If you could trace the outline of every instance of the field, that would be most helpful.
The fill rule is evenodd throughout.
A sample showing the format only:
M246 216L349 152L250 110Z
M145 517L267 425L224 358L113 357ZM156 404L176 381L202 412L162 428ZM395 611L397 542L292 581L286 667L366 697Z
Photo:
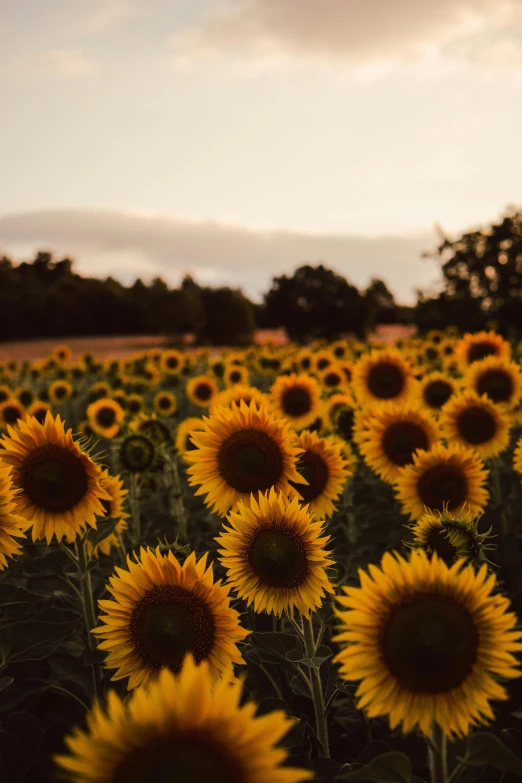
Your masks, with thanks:
M98 783L295 783L299 781L401 783L511 783L522 778L522 689L519 676L522 604L522 375L520 346L492 332L461 336L453 329L417 337L408 330L383 329L367 344L346 340L302 346L287 343L282 333L261 333L248 349L174 346L152 337L76 339L58 347L51 340L0 346L0 783L49 783L59 780Z

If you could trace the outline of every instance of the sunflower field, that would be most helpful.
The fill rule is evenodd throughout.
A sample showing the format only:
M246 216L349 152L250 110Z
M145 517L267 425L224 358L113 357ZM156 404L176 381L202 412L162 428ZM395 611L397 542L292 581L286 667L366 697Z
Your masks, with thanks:
M451 328L387 345L370 346L354 341L234 349L148 350L123 359L101 360L89 353L76 358L65 344L41 361L0 363L0 783L296 783L300 781L392 783L508 783L522 779L522 576L522 347L493 332L460 335Z

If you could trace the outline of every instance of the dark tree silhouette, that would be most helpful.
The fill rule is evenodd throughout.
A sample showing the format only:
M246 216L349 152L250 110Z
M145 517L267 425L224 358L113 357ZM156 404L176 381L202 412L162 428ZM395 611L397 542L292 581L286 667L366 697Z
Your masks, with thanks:
M345 278L322 265L316 267L305 265L297 269L292 276L283 276L274 278L270 289L264 297L265 314L264 319L266 324L273 327L284 327L292 340L305 341L316 338L324 338L331 339L344 334L353 333L361 338L365 336L368 326L369 305L357 288L349 283Z
M436 328L449 323L454 323L462 329L471 331L482 328L490 322L495 322L503 334L515 336L522 331L522 211L511 210L499 222L486 228L466 233L455 241L443 236L441 243L435 252L427 256L441 259L444 289L437 297L428 297L420 293L414 320L421 330Z

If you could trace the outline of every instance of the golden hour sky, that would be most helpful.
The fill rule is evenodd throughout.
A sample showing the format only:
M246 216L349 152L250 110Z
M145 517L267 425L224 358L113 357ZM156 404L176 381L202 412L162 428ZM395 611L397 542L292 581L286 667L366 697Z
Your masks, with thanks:
M42 247L73 256L81 273L117 277L126 282L159 274L175 285L187 271L202 283L238 285L257 299L275 274L288 273L301 263L322 261L361 286L375 276L384 278L400 302L413 302L415 288L437 284L437 265L419 256L436 245L435 223L451 234L497 219L507 205L522 203L522 0L132 0L4 0L0 5L0 104L2 111L0 159L0 251L19 261Z

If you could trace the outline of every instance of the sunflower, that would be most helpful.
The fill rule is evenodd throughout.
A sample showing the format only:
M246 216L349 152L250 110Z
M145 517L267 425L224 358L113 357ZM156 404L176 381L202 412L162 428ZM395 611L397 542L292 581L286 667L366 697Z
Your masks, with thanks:
M4 435L1 440L0 461L12 466L12 480L14 489L19 491L16 497L16 512L27 519L26 528L32 526L32 541L45 539L48 545L55 534L58 542L65 538L69 543L88 526L96 528L96 515L104 516L102 500L110 500L110 496L103 488L100 482L101 470L73 439L71 429L65 431L64 423L58 415L55 419L49 411L42 425L33 417L19 423L18 428L8 427L8 436Z
M452 398L441 410L440 422L444 435L448 442L462 445L473 449L484 459L494 457L507 448L509 441L510 423L505 413L500 409L485 395L479 396L472 391L468 390Z
M156 458L156 450L153 442L145 435L136 433L128 436L121 442L119 449L119 459L122 466L125 470L136 474L144 472L152 467Z
M347 464L342 456L341 447L336 438L330 437L320 438L317 433L304 430L296 439L296 444L303 451L298 458L297 470L306 481L307 485L290 482L304 503L308 504L311 512L322 518L331 516L336 508L334 503L342 493L350 474Z
M416 392L416 397L421 404L425 407L436 413L440 410L451 397L458 392L460 387L458 382L443 373L435 371L427 374L420 380Z
M210 409L210 413L213 414L218 406L223 406L230 409L233 403L239 404L243 400L248 407L253 400L258 407L267 404L267 396L257 388L252 386L240 384L236 384L219 393L211 400Z
M304 349L298 352L296 359L296 364L298 368L302 371L306 372L310 371L312 367L312 362L313 354L309 349Z
M440 440L440 431L435 421L430 414L410 406L400 406L393 403L387 403L372 409L360 438L357 439L359 449L366 462L380 478L389 483L394 483L400 476L401 468L412 463L415 453L420 449L428 450Z
M136 394L130 394L127 398L127 402L126 406L127 410L131 416L137 416L144 411L144 401L142 395Z
M326 391L335 391L346 384L346 377L342 367L337 364L332 364L319 373L320 382Z
M346 406L353 409L354 401L350 393L342 392L340 393L334 393L325 400L323 407L326 419L330 428L335 429L336 427L336 417L339 410Z
M510 409L516 406L522 395L522 375L518 365L505 359L492 356L473 363L470 367L464 379L464 386L471 389L480 395L486 394L493 402L505 408Z
M110 397L112 390L110 384L104 381L100 381L93 384L90 388L88 394L88 398L89 402L93 402L99 399L104 398Z
M334 357L329 349L322 349L315 352L312 356L312 367L315 372L320 373L328 367L335 362Z
M5 384L1 384L0 387L0 404L12 398L13 394L12 390L9 386Z
M205 504L221 516L225 516L230 508L234 508L239 500L247 500L251 493L268 491L271 487L293 493L289 481L304 483L295 468L296 459L302 450L292 444L290 437L290 425L286 420L275 417L264 407L258 408L253 401L249 407L242 401L239 406L233 404L231 409L220 408L210 417L204 417L205 430L193 432L192 439L197 448L185 455L187 461L191 463L189 485L199 487L195 495L206 495Z
M11 558L22 553L22 547L14 538L24 538L26 533L22 532L27 528L27 523L26 519L18 515L16 505L16 495L12 485L10 474L12 469L8 466L4 466L0 461L0 570L2 570L8 565L7 558Z
M194 450L196 447L191 438L192 433L196 430L201 431L205 429L205 424L202 418L190 417L181 422L176 433L175 447L177 452L185 462L187 461L185 455L188 451Z
M336 360L342 360L346 358L350 355L350 351L348 343L343 340L339 340L332 343L330 347L331 352Z
M67 380L55 380L48 386L48 397L51 402L57 405L62 404L71 398L74 388Z
M488 542L491 537L491 528L484 533L478 533L478 523L482 514L474 514L464 509L461 513L453 514L444 509L442 513L438 511L434 512L428 511L416 522L409 526L413 534L413 543L405 542L407 546L414 548L422 548L430 555L435 554L450 565L459 559L463 559L477 567L488 561L485 551L496 548Z
M218 393L218 388L213 378L205 375L201 375L190 379L187 383L186 388L186 392L188 397L192 402L200 407L207 408L211 405L213 399Z
M16 389L15 395L14 395L25 408L29 408L32 404L35 398L34 392L30 388L26 387L20 387Z
M402 468L400 476L397 480L397 496L403 507L403 513L409 513L412 520L419 519L427 509L442 512L446 506L451 513L461 511L466 504L472 513L477 513L485 508L490 494L483 488L489 474L483 462L475 452L459 445L446 448L440 444L435 444L429 451L421 450L415 454L412 464Z
M412 369L399 351L393 348L373 349L368 355L362 357L355 363L353 371L353 389L359 403L365 405L386 401L403 402L408 399L414 388L414 379Z
M340 361L336 366L341 369L342 373L343 373L345 382L350 384L352 380L353 374L353 366L354 368L353 362L344 361Z
M111 680L128 679L128 688L132 689L157 677L160 669L164 666L178 673L188 652L198 661L207 660L213 677L220 677L232 669L232 664L245 663L236 645L250 633L239 625L239 613L230 606L229 587L214 581L212 563L207 567L207 553L197 561L193 552L181 566L171 551L167 555L141 547L139 560L135 563L127 558L128 571L118 568L107 587L114 600L99 600L99 607L107 613L100 618L104 624L92 630L100 639L99 648L109 653L104 666L117 670Z
M27 415L32 416L38 420L42 425L49 410L50 412L50 408L49 404L43 401L34 401L27 411Z
M162 390L155 395L153 402L154 408L159 415L166 416L171 416L176 411L177 405L175 395L170 392Z
M0 429L7 427L9 425L13 425L17 424L24 419L26 412L24 407L15 397L9 398L0 404Z
M484 564L478 572L461 560L449 567L435 555L430 560L423 550L414 550L408 562L397 554L384 553L380 567L370 566L370 574L359 571L361 587L344 587L337 614L342 624L336 640L347 645L335 659L341 665L341 675L344 679L361 681L356 692L358 708L365 710L369 718L387 714L392 730L401 724L406 733L418 726L425 735L429 735L435 723L446 736L466 736L472 727L494 718L489 700L507 699L506 691L496 679L520 676L513 653L522 649L522 632L515 631L516 617L509 609L509 599L493 593L497 581Z
M59 360L62 363L70 361L72 357L72 351L69 346L65 345L58 345L53 348L52 352L52 356Z
M522 435L518 440L514 451L513 458L513 465L514 469L517 473L522 474Z
M179 374L184 365L184 357L181 352L174 349L166 350L162 352L159 362L159 366L161 370L165 375L172 376Z
M248 371L245 367L235 364L231 364L226 367L224 374L224 380L227 386L231 386L237 384L248 385L249 381L249 375Z
M492 356L509 360L511 353L510 345L499 335L491 331L489 332L482 331L474 334L465 334L455 345L455 349L454 353L457 360L466 367L487 357Z
M128 492L124 487L123 480L118 476L111 476L108 470L104 469L99 480L102 486L110 496L111 500L103 500L104 518L113 519L118 520L115 530L99 542L94 549L93 555L97 558L100 554L109 555L113 547L120 547L120 542L119 537L128 527L126 520L130 516L124 509L124 503ZM90 542L86 541L88 552L91 548Z
M216 378L221 379L223 378L225 370L225 363L220 359L217 360L210 363L209 368L212 373Z
M338 407L337 407L334 413L333 428L335 433L344 440L348 442L352 442L354 431L354 427L356 411L353 404L344 404Z
M309 426L322 412L321 396L321 388L317 380L311 376L304 373L297 375L293 372L291 375L280 375L271 388L270 393L272 408L277 415L286 418L296 430Z
M123 410L119 404L111 398L102 398L90 404L87 409L87 417L93 431L97 434L107 438L112 438L119 433L121 423L125 415Z
M242 699L242 682L214 681L206 662L195 665L190 655L178 676L164 668L154 683L131 694L125 704L114 691L110 691L105 709L97 703L87 717L87 730L76 729L65 741L69 754L55 757L55 761L73 783L152 783L158 781L174 780L178 783L198 783L203 780L218 783L296 783L313 778L313 773L307 770L282 765L289 753L278 745L294 723L281 711L255 716L255 704Z
M239 502L236 510L227 516L228 527L224 523L222 532L217 539L221 562L227 570L227 580L240 597L253 605L256 612L267 612L280 616L284 612L291 615L295 609L305 616L319 608L326 593L334 593L325 569L333 563L328 552L324 549L330 538L324 535L324 521L315 521L308 507L300 504L297 498L290 499L283 493L276 493L273 489L268 493L260 494L257 501L252 494L248 502Z

